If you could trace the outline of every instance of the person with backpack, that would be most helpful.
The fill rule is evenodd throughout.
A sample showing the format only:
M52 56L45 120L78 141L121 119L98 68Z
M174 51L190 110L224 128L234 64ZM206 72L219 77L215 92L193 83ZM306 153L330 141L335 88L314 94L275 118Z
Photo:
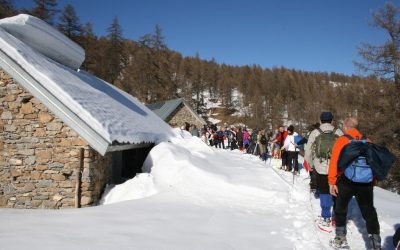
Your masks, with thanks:
M259 142L260 152L260 156L263 161L265 161L267 157L267 144L268 142L267 137L264 130L261 130L259 134Z
M310 192L313 193L315 198L317 198L319 197L319 193L316 180L316 176L315 171L312 170L314 169L308 169L307 171L309 172L310 180L309 187L310 185ZM308 127L308 131L306 135L303 139L303 141L307 146L308 140L308 139L312 131L319 128L320 127L320 123L318 122L314 124L313 124ZM308 164L306 160L305 159L303 165L306 166L308 166ZM302 143L301 141L300 143Z
M217 145L220 149L222 144L222 149L225 149L224 137L225 137L224 129L225 128L221 127L220 128L216 133L216 140L214 140L215 146L217 149Z
M319 128L313 130L310 134L305 149L305 159L309 166L314 171L315 177L319 192L321 215L318 225L323 231L331 230L332 216L331 210L333 202L332 197L330 193L328 181L328 169L333 146L338 137L342 136L343 132L332 125L333 119L333 114L330 112L322 112L320 116L321 124Z
M345 119L343 126L346 135L339 138L334 145L331 158L328 177L330 188L330 193L336 197L336 203L334 208L336 223L336 237L330 242L333 247L340 248L348 248L348 245L346 237L346 220L349 202L354 195L361 212L362 216L366 222L366 226L370 241L374 250L381 249L380 227L376 210L373 203L373 188L375 180L371 168L369 172L369 176L363 175L366 180L358 179L354 179L354 174L347 173L347 170L352 166L349 166L345 169L340 169L338 165L341 158L346 156L345 148L354 140L360 140L364 139L363 136L357 128L358 124L357 118L353 117Z
M253 128L250 136L250 143L249 147L247 151L247 153L256 155L257 146L257 142L258 130L256 127L254 130Z
M298 158L299 150L298 146L295 141L295 136L296 138L297 134L294 130L294 126L290 125L287 130L288 131L288 135L286 138L283 146L287 152L288 156L287 157L288 168L287 171L291 172L293 168L293 174L296 175L298 174Z
M227 140L227 147L225 148L230 148L231 146L231 130L230 128L226 126L224 130L224 138L228 139Z
M213 143L214 135L213 137L214 133L214 132L209 126L207 129L206 136L208 141L208 145L211 146L215 145Z
M236 133L236 137L237 145L239 149L239 150L243 150L243 134L242 129L243 128L239 127L237 132Z
M244 129L243 138L243 150L245 150L247 152L248 149L251 141L251 137L250 134L246 128Z
M281 169L286 170L287 168L287 151L283 149L284 142L288 133L284 128L283 126L279 126L278 131L276 138L271 142L277 145L278 151L280 154L278 152L278 159L280 155L280 157L282 161L282 164Z
M231 128L230 131L229 135L230 145L230 149L233 150L238 148L236 138L236 128Z

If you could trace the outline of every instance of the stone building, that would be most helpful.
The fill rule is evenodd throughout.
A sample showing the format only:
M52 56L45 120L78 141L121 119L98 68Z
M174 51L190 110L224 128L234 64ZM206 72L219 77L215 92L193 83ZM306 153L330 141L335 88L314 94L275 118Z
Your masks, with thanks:
M119 183L141 171L142 164L154 143L168 140L173 134L171 128L161 119L148 109L135 98L102 80L82 71L72 69L53 60L0 27L0 207L17 208L63 208L97 205L106 184ZM46 29L54 29L46 24Z
M187 102L182 98L177 99L169 100L147 105L147 107L157 114L161 118L170 125L174 127L180 127L188 125L186 124L195 125L199 129L203 127L203 126L207 124L203 118L193 110Z

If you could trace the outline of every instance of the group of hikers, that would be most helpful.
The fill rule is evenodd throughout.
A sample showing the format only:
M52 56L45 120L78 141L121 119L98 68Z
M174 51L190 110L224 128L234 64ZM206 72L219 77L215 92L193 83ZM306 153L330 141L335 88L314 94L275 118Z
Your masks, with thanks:
M222 126L218 128L214 125L202 128L202 133L201 137L204 142L208 145L213 146L220 148L233 150L238 149L245 152L250 153L257 155L261 157L265 157L268 150L268 140L269 136L266 134L265 130L254 129L250 129L239 127L234 127Z
M395 159L388 151L382 156L375 153L376 146L358 130L358 119L354 117L345 118L341 129L334 126L334 118L332 112L322 112L320 116L320 122L311 125L308 131L304 136L299 136L291 124L285 131L284 126L280 126L275 134L261 130L254 129L250 131L246 128L224 127L217 128L213 126L203 128L200 136L204 142L211 146L222 148L237 149L250 153L258 155L264 160L270 157L282 159L280 169L291 172L296 176L299 171L298 155L301 153L304 157L303 167L308 169L310 174L310 189L320 201L321 214L316 224L322 231L335 230L335 237L329 242L334 249L350 249L346 238L347 232L346 228L348 207L352 197L355 197L366 225L367 230L372 249L381 249L380 227L376 210L374 206L373 189L377 182L386 176L388 169ZM398 245L394 238L394 246Z
M279 128L280 132L274 142L279 141L279 145L283 145L281 148L282 170L291 171L293 165L293 174L297 174L298 170L297 158L300 151L300 147L304 147L304 166L310 171L310 191L315 193L316 198L320 199L321 214L317 222L318 227L325 232L335 229L335 237L329 242L334 249L349 249L347 238L347 217L348 207L352 197L355 197L366 225L368 235L372 249L381 249L380 227L376 210L374 206L373 193L373 188L377 183L378 177L374 176L375 168L367 162L372 161L369 152L374 150L371 141L358 130L358 119L354 117L345 118L342 129L334 127L334 119L332 112L322 112L320 116L320 123L313 124L305 136L296 140L297 135L292 125L285 132L283 127ZM386 151L383 158L387 157L390 162L378 168L389 168L395 158ZM364 151L368 153L359 153Z

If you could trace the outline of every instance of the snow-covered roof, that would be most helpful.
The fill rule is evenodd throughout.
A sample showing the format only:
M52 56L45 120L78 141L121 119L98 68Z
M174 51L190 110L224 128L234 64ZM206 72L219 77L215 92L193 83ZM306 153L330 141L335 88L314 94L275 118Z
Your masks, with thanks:
M161 119L165 120L182 104L184 104L189 110L201 123L205 125L206 123L203 118L196 113L186 102L183 98L177 98L179 99L168 100L146 105L146 106L159 116Z
M76 71L68 67L56 62L40 53L6 31L0 27L0 67L2 68L57 116L73 129L96 150L103 155L108 151L114 150L122 144L127 145L146 143L156 143L169 140L174 134L170 127L161 119L135 98L112 85L84 71Z

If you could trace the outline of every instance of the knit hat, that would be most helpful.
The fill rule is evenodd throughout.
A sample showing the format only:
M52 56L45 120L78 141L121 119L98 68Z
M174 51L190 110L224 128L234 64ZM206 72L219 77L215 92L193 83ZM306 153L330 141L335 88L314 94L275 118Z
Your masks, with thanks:
M323 121L332 121L333 119L333 114L330 112L322 112L320 116L320 120Z

